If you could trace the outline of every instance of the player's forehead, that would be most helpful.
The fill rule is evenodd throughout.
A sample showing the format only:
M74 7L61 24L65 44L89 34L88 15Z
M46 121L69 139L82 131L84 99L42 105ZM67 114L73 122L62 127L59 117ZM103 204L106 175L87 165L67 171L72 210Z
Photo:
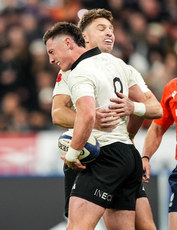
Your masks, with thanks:
M94 19L90 22L90 24L85 28L89 27L93 27L104 26L108 27L113 28L113 26L111 22L106 18L102 17Z
M47 43L46 41L47 52L50 53L54 50L58 48L59 46L63 46L63 43L62 43L66 36L67 35L59 35L53 38L52 37L48 39Z

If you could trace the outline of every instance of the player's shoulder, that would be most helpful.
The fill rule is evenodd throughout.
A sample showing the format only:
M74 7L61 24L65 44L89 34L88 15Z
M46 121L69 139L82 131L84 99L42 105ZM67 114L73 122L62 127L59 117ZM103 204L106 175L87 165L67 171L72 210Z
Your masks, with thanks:
M108 53L103 53L99 54L106 58L107 59L114 64L117 65L117 68L121 68L125 69L129 67L128 66L121 58L117 57L112 54Z
M53 92L53 98L56 94L57 95L61 94L70 95L70 92L67 84L67 80L69 76L70 72L71 71L64 72L60 70L57 76L56 81Z
M56 80L56 84L59 86L60 83L64 81L62 80L67 80L68 77L71 71L69 70L65 72L64 73L61 69L58 73Z
M121 59L120 58L113 55L114 54L102 52L100 55L105 56L103 57L109 58L114 60L125 64L125 62Z

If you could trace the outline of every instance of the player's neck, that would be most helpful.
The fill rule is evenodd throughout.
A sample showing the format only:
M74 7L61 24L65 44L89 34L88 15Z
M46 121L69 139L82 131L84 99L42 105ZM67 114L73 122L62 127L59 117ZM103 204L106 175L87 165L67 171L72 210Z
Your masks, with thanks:
M87 49L83 47L77 47L74 51L74 48L72 52L73 54L72 53L73 63L84 53L88 50Z

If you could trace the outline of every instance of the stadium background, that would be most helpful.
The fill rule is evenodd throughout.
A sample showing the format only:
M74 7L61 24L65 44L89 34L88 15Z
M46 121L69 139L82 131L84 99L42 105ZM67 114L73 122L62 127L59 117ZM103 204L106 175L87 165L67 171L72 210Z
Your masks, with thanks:
M78 22L82 9L105 8L112 11L115 21L115 43L113 54L139 70L147 84L160 101L165 83L177 76L177 65L175 51L177 47L177 0L58 0L0 0L0 188L0 229L5 230L35 230L49 230L64 220L63 215L63 209L64 199L62 166L57 147L57 138L64 130L58 127L52 126L50 109L51 111L52 93L58 71L55 67L49 64L45 48L42 42L42 37L47 28L57 21L65 21ZM151 161L152 169L152 177L151 182L146 188L151 204L155 221L159 230L167 230L167 215L169 192L167 180L169 171L173 168L176 163L174 159L175 149L175 130L172 126L165 136L158 152ZM135 139L136 146L141 151L145 135L151 121L145 120L140 131ZM56 229L60 230L59 225Z

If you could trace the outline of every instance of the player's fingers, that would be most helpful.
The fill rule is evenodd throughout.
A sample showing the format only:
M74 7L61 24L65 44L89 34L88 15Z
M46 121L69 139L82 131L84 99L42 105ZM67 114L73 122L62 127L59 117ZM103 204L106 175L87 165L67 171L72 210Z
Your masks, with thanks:
M74 163L74 164L76 168L76 169L81 170L87 169L86 168L86 166L81 163L77 158L75 162Z
M110 110L108 109L100 109L99 112L104 113L110 113Z
M114 106L114 108L113 109L116 114L120 116L120 115L122 116L125 115L123 116L128 115L129 115L133 112L132 111L129 107L127 107L122 104L122 106L118 107Z
M125 101L120 102L122 103L117 104L113 104L109 106L110 109L116 112L118 111L116 110L124 110L128 109L132 107L132 104Z
M109 111L109 113L103 113L97 114L97 117L101 119L104 118L106 118L111 117L109 118L113 117L117 116L117 115L116 111Z
M117 116L113 116L107 117L101 119L101 123L108 123L112 124L112 122L114 122L118 121L119 117L118 114Z
M121 101L120 103L117 103L109 105L109 109L114 110L120 109L124 107L124 105Z
M82 163L71 162L73 163L69 163L67 164L68 166L69 167L74 170L82 170L86 169L86 166L81 164Z
M147 168L146 171L146 179L148 179L149 181L150 177L150 168Z
M119 117L130 115L130 112L126 110L122 109L118 110L116 110L117 116L117 117L121 118Z
M60 158L64 161L65 164L66 162L66 160L64 155L63 154Z
M102 114L106 114L112 112L108 109L97 109L96 111L99 115Z
M116 92L116 93L118 97L112 98L111 97L110 101L115 103L116 104L122 103L121 102L122 100L125 96L122 94L118 92Z
M147 179L147 178L143 176L142 181L145 183L149 183L149 179Z
M124 98L127 97L123 94L119 92L116 92L117 96L121 98Z
M143 176L142 181L145 183L149 183L149 180L147 179Z

